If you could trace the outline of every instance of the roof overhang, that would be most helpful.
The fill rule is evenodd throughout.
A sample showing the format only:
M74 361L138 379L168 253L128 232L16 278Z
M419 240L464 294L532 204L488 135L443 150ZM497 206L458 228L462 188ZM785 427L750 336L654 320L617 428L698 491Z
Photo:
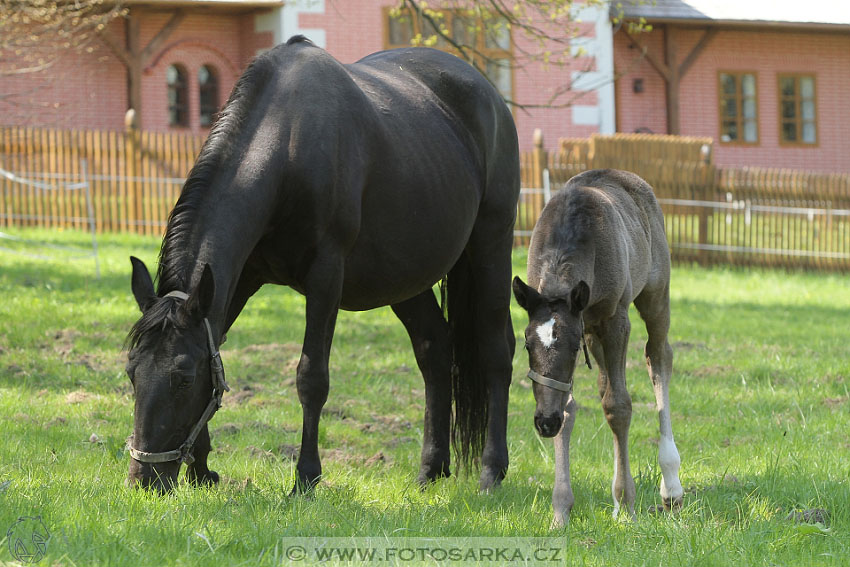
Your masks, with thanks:
M752 30L781 31L809 30L814 31L850 32L850 2L837 2L833 0L809 0L802 2L794 0L627 0L622 3L623 17L627 20L637 20L641 18L652 24L673 24L682 26L707 27L712 26ZM617 8L612 8L612 14L616 13Z

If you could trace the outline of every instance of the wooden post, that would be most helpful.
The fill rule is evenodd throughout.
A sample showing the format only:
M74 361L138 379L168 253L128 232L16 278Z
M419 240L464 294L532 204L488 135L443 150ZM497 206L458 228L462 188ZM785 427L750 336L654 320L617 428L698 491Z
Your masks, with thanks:
M548 166L548 156L544 148L544 142L542 130L538 128L534 130L533 139L533 179L535 188L542 188L544 183L543 178L543 172Z
M667 133L673 135L679 135L681 132L680 121L680 113L679 92L680 78L679 67L676 60L677 48L678 46L676 28L669 24L665 26L665 36L664 40L666 65L669 72L665 82L666 94L667 128Z

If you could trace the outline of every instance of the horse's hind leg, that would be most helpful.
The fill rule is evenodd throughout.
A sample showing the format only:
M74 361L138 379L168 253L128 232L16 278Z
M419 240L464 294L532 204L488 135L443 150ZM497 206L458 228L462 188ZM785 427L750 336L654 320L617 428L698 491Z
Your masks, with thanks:
M506 439L508 402L515 340L510 315L511 251L514 236L510 230L498 234L484 229L484 216L474 230L468 251L470 264L472 285L470 301L474 302L472 331L476 345L476 364L479 375L487 383L487 419L486 436L481 459L481 469L479 483L480 490L486 491L500 484L506 473L509 462ZM505 226L496 222L495 226Z
M394 312L404 325L409 335L417 362L424 379L426 404L424 419L424 436L418 481L422 484L450 475L451 387L451 352L448 335L448 327L432 290L428 290L404 302L391 306Z
M645 354L647 369L653 385L658 413L660 436L658 447L659 451L658 459L662 475L660 491L664 507L670 509L682 505L683 489L678 476L680 457L673 438L669 401L669 388L672 372L672 349L668 341L668 334L670 323L669 294L669 285L660 292L653 294L644 291L635 301L635 306L645 322L648 334L648 340L645 347Z

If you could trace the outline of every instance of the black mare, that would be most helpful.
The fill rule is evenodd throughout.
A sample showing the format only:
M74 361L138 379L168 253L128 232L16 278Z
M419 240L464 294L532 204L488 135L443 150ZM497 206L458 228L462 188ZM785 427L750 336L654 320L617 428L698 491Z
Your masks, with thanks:
M419 481L426 482L449 474L452 443L462 461L481 460L480 487L487 490L500 482L507 470L506 419L514 340L509 313L512 233L519 187L517 136L510 110L487 80L463 60L436 50L408 48L377 53L345 66L307 40L298 36L258 57L238 81L187 180L169 221L159 257L156 290L145 265L133 259L132 290L143 314L130 333L128 373L135 389L135 422L128 482L167 491L177 479L181 462L188 463L187 479L208 484L219 479L207 466L210 441L206 420L217 405L212 354L251 296L265 283L287 285L306 296L306 324L296 386L304 414L295 490L311 488L322 475L317 443L319 417L329 391L328 361L338 309L362 310L389 305L408 331L425 384L426 409ZM432 291L432 285L447 275L448 321ZM197 424L197 440L180 447Z

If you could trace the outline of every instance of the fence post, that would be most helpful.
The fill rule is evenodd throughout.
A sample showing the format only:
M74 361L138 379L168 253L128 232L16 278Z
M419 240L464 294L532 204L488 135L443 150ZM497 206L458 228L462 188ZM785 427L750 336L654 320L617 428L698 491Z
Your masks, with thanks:
M139 232L140 225L138 222L142 214L142 203L141 188L138 182L138 163L140 156L140 134L134 109L129 109L125 116L125 151L126 183L127 190L125 195L127 216L123 223L124 230L128 232Z
M541 188L544 186L544 172L548 167L548 155L544 148L544 143L542 130L538 128L534 130L533 139L533 157L532 162L534 187Z

